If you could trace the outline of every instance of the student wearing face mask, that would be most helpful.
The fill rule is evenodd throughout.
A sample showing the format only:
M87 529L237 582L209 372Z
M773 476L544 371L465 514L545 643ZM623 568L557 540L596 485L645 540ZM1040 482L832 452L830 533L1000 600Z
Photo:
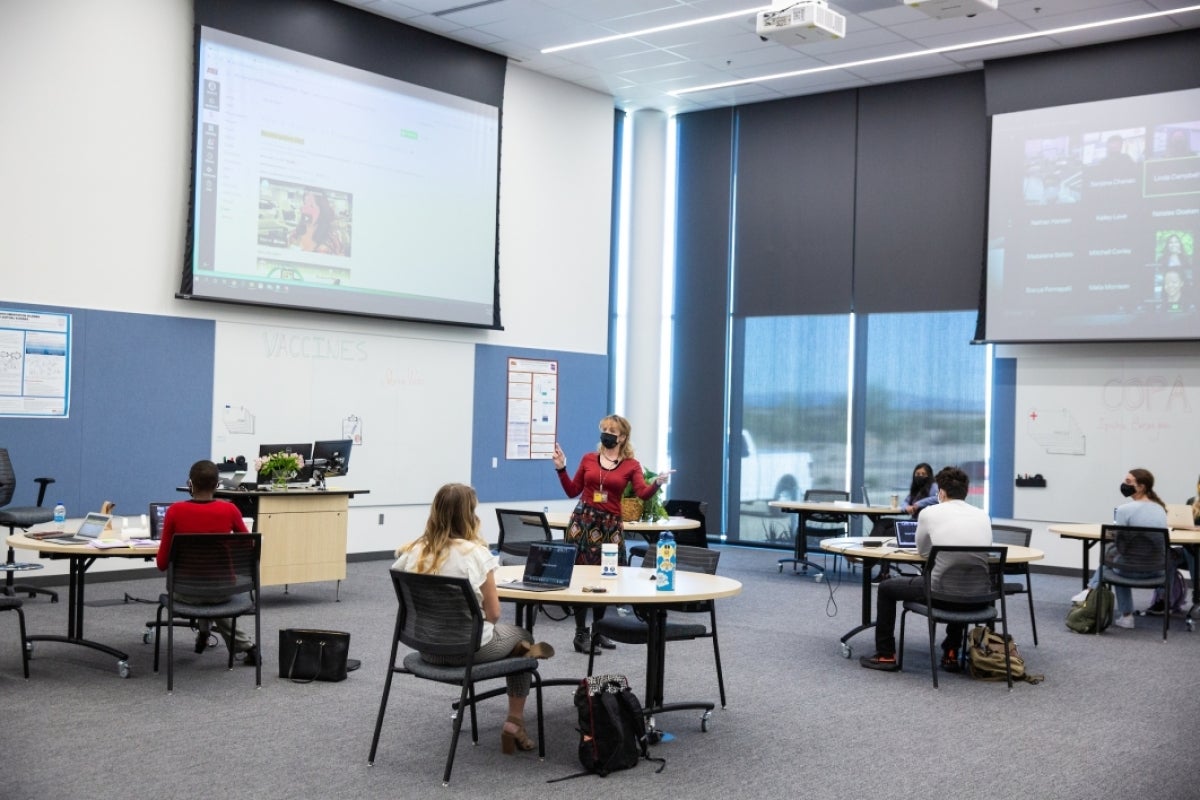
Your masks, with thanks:
M1133 468L1127 473L1119 487L1121 494L1129 500L1115 509L1114 525L1156 528L1168 528L1165 504L1154 490L1154 476L1150 471L1140 468ZM1114 585L1113 589L1117 606L1114 616L1113 625L1120 628L1134 628L1132 589L1128 586ZM1162 577L1162 572L1132 573L1122 571L1120 567L1120 556L1114 542L1103 555L1107 569L1125 577L1138 578ZM1100 573L1098 568L1087 585L1093 589L1099 585Z
M917 517L924 508L938 503L938 485L933 479L932 467L927 463L922 462L914 467L909 492L904 499L902 507L910 516Z
M654 495L667 480L669 472L662 473L649 483L645 481L642 467L636 459L630 440L631 426L627 419L612 414L599 421L600 439L597 451L584 454L573 477L566 471L566 455L556 441L554 449L553 462L566 496L580 498L571 516L564 538L578 545L577 564L600 565L602 544L617 543L619 564L626 565L621 509L621 498L627 485L632 484L635 494L644 500ZM587 606L575 609L576 622L575 649L582 654L588 651L590 638L587 622ZM616 645L605 637L599 637L598 644L611 650ZM595 620L603 616L604 607L596 607L593 613Z

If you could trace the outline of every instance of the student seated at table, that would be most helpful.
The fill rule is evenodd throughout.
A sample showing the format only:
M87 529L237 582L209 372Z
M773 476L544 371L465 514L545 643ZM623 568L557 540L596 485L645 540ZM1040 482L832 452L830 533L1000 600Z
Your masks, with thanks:
M1154 490L1155 479L1150 471L1137 467L1127 473L1119 487L1121 492L1129 501L1117 507L1114 518L1114 524L1121 526L1168 528L1165 504ZM1121 628L1134 629L1134 607L1131 587L1117 584L1113 586L1116 608L1112 625ZM1163 576L1162 571L1152 572L1129 572L1120 569L1119 541L1108 545L1109 551L1103 554L1107 570L1129 578L1150 578ZM1098 587L1101 572L1098 568L1088 583L1090 588Z
M231 502L213 499L219 480L218 468L213 461L202 460L194 463L190 469L188 483L190 500L173 504L168 508L163 520L161 538L157 555L157 566L162 572L168 569L172 537L177 533L201 533L210 534L247 533L240 510ZM245 654L243 663L248 666L257 666L259 654L250 636L242 629L233 627L230 619L222 618L211 621L231 651ZM208 646L210 635L209 620L200 620L195 647L195 653L202 653ZM211 599L192 598L176 595L176 600L196 604L211 604L222 602Z
M938 504L926 506L919 516L916 535L919 555L927 557L933 546L968 546L985 547L992 544L991 520L983 510L965 503L970 478L958 467L945 467L937 474ZM879 584L875 630L875 655L860 657L860 664L866 668L885 671L899 670L896 652L895 625L898 604L903 601L925 599L924 576L890 578ZM965 624L947 624L946 636L942 643L942 668L954 672L959 671L958 648L962 640ZM940 574L959 559L974 559L978 557L970 554L949 554L938 559L936 572L932 577L933 588L940 588Z
M916 519L924 508L938 503L938 484L933 479L933 468L927 463L923 462L916 465L913 470L909 490L900 507L906 513ZM878 575L872 581L877 583L885 579L891 574L898 571L886 562L880 562ZM877 535L873 529L872 535Z

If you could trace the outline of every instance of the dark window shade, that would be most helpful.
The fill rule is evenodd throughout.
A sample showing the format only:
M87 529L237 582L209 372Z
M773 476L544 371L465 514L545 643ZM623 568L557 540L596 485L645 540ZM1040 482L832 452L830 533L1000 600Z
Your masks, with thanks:
M1200 30L1193 29L1180 32L1042 54L985 62L987 115L1039 108L1200 87Z
M734 314L741 316L772 316L850 311L853 254L856 100L855 92L838 92L747 106L738 110Z
M859 91L858 158L855 231L854 308L857 313L976 309L985 246L988 127L984 111L982 73L975 73L874 87Z
M727 275L730 229L732 110L727 108L681 115L677 119L677 225L673 347L672 351L669 448L672 464L688 465L673 477L668 493L671 497L709 501L709 530L715 535L721 532L722 453L724 445L724 381L728 308Z

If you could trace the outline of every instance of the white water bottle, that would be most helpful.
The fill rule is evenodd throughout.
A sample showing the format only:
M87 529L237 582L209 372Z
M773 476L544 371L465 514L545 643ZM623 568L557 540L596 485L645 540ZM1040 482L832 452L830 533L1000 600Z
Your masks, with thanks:
M60 501L55 506L53 512L54 523L60 527L66 522L66 509L64 504Z

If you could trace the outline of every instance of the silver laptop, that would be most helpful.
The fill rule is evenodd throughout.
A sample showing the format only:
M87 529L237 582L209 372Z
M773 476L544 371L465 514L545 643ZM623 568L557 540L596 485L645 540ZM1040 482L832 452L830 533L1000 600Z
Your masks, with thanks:
M1167 512L1167 526L1172 529L1195 530L1200 530L1200 525L1196 525L1191 506L1186 504L1169 504L1166 506Z
M94 512L89 512L75 533L57 531L53 532L41 532L32 536L40 540L53 542L57 544L88 544L98 539L111 520L111 515Z
M561 590L569 587L571 581L577 548L573 543L536 541L530 544L522 580L503 585L507 588L538 592Z
M918 522L914 520L896 520L895 527L896 546L901 549L917 549L917 536L916 534Z

